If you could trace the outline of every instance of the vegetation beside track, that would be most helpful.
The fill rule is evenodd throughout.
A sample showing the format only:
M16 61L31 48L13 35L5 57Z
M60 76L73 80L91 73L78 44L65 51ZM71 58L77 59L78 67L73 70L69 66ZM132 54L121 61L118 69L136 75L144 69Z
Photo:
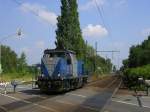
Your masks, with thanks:
M2 51L1 57L1 61L2 67L1 71L2 73L0 75L0 81L8 81L16 79L14 80L19 80L23 81L21 80L27 81L32 80L32 77L35 77L35 74L38 74L38 69L34 66L30 66L28 65L26 60L26 56L24 52L23 51L19 57L10 47L3 45L1 45L1 53Z
M123 78L125 85L131 89L136 89L143 90L148 86L144 83L144 80L150 80L150 35L147 40L145 40L140 44L136 46L132 46L130 49L130 53L128 59L124 60L123 63L123 67L120 69L122 70L124 75L123 74ZM140 81L139 78L142 78L143 80L143 81Z
M9 82L13 80L24 81L32 81L33 76L35 78L33 75L33 74L30 73L26 74L12 73L3 73L2 75L1 73L1 78L0 78L2 81Z
M145 79L150 79L150 63L149 65L145 65L141 67L133 68L129 68L124 71L124 74L129 77L141 77Z

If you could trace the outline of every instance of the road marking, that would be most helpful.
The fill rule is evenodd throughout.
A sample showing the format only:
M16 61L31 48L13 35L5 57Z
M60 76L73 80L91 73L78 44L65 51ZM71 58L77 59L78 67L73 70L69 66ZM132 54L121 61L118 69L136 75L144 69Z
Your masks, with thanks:
M24 89L29 89L33 87L22 87L18 86L17 88Z
M5 83L0 83L0 86L4 86L10 84L9 82L3 82Z
M137 104L127 102L116 100L111 100L114 102L125 104L131 105L139 107L139 105ZM148 106L143 106L142 104L142 107L149 108L150 110L150 107Z
M64 104L72 105L76 105L75 104L68 102L60 100L56 100L56 102Z
M56 102L69 105L75 106L79 106L75 104L70 102L60 100L56 100ZM79 105L80 107L92 110L97 111L98 111L100 110L89 106L81 105Z
M69 95L78 96L79 97L86 98L87 96L79 94L70 93L66 93Z
M143 96L140 98L149 99L150 97L149 96Z
M0 108L6 112L7 112L7 109L1 106L0 107Z
M39 95L31 94L32 96L39 97L45 99L49 98L47 97L46 97ZM28 95L22 92L19 91L15 93L17 93L26 95ZM30 95L29 94L29 96L30 96Z
M31 104L38 107L51 111L56 112L60 112L56 110L42 105L35 103L33 103L29 101L23 100L19 98L13 97L8 95L2 94L0 92L0 95L10 98L17 101L21 101L25 103Z

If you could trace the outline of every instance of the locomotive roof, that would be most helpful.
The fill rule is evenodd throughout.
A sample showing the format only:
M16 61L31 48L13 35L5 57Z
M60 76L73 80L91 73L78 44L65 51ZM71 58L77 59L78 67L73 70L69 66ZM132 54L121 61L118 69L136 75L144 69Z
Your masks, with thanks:
M55 53L59 53L57 52L62 53L70 53L75 54L75 52L70 50L62 49L46 49L44 52L44 54Z

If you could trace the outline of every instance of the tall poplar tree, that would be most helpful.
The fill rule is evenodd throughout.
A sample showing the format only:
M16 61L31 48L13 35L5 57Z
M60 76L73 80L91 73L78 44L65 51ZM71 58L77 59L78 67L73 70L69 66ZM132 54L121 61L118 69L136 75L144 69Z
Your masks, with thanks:
M61 14L62 15L58 16L57 21L58 19L57 27L58 27L56 31L56 39L57 39L55 43L57 48L61 49L64 48L68 49L70 47L69 43L70 44L68 40L70 40L69 37L70 39L69 34L69 22L68 24L69 16L69 9L68 0L61 0L61 5L62 3L61 10Z
M57 39L55 43L56 43L56 47L59 48L64 48L75 51L77 54L78 58L82 58L84 57L84 53L83 53L85 49L84 50L85 46L85 43L82 37L82 33L80 27L79 19L79 15L77 10L78 8L77 1L75 0L61 0L61 5L62 3L61 10L61 16L58 16L57 21L58 19L57 27L58 27L56 31L56 39Z
M86 45L86 44L82 36L82 32L80 26L79 18L78 7L77 0L61 0L61 5L62 3L61 10L61 15L56 19L58 20L56 34L56 43L55 41L56 46L58 49L62 49L64 48L66 49L75 51L77 55L77 58L80 59L84 60L84 62L86 66L87 69L92 69L94 68L90 68L94 65L95 61L95 56L91 55L96 51L93 48L93 47ZM111 62L106 60L99 56L98 55L96 59L97 63L96 66L101 66L104 72L106 71L110 71ZM87 53L93 53L88 55L87 54Z
M83 58L85 54L86 46L82 36L82 34L80 26L79 18L78 9L77 0L68 0L70 11L70 16L71 20L70 18L71 25L70 23L71 27L70 31L73 48L72 50L76 51L77 55L79 58Z

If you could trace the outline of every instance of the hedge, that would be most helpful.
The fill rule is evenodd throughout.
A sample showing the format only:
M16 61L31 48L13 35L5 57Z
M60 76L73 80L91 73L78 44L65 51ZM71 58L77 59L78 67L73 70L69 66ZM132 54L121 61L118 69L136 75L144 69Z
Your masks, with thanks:
M145 79L150 79L150 64L148 65L146 65L141 67L133 68L129 68L124 71L124 75L127 75L129 77L143 77Z
M150 64L148 65L146 65L141 67L133 68L129 68L125 70L124 71L123 79L125 86L129 88L129 89L144 90L146 86L145 85L143 81L143 85L141 82L139 82L138 78L141 77L144 79L150 79Z

